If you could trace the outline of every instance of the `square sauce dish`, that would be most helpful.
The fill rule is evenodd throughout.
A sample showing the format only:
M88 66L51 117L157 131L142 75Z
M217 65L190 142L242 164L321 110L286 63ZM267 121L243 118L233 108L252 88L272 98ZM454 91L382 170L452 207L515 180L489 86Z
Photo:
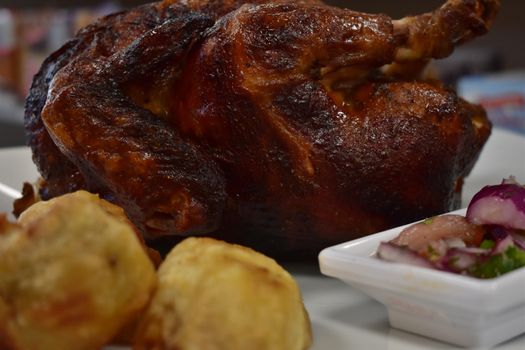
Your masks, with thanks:
M387 307L389 323L392 327L465 347L490 347L505 341L525 332L525 268L523 267L494 278L482 279L439 270L382 260L375 255L381 242L387 242L398 236L410 224L323 249L319 256L320 269L323 274L339 279L364 292ZM463 209L448 214L465 215L467 210Z

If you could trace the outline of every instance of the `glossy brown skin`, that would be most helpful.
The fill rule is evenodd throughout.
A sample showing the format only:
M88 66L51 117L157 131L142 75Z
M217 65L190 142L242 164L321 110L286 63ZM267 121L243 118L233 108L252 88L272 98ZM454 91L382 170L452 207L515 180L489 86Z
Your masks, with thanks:
M383 15L371 15L330 7L318 1L185 1L149 5L91 26L96 35L79 34L76 46L70 43L45 63L28 102L28 130L36 161L46 182L42 197L52 197L77 187L92 190L123 206L147 238L206 234L248 245L274 256L312 256L325 246L448 210L452 206L455 184L468 174L490 133L490 124L480 108L469 104L435 82L411 79L414 73L401 69L408 61L415 65L443 55L432 40L445 40L427 28L433 26L419 17L395 22ZM498 1L450 1L440 10L449 22L452 14L480 17L473 6L472 12L444 10L483 2L494 4ZM155 20L137 25L129 37L123 23L128 18L140 18L140 12L155 14ZM455 32L470 30L465 39L482 33L477 24L476 28L452 28ZM50 82L42 83L42 77L54 77L46 100L44 94ZM486 30L496 10L481 20ZM451 33L450 40L457 40L457 33Z

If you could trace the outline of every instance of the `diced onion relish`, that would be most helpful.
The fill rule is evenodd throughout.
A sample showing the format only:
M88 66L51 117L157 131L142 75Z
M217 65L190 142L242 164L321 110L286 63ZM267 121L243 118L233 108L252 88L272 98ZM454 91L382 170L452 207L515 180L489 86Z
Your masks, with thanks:
M382 242L378 249L377 256L384 260L440 270L486 279L493 278L525 266L525 187L517 183L514 178L504 179L501 185L487 186L475 195L468 208L466 218L450 215L430 218L406 228L400 235L389 242Z

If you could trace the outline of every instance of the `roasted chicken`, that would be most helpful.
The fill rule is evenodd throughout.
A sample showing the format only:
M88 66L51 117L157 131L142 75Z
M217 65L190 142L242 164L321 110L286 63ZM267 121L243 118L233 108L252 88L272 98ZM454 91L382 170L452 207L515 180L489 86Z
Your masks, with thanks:
M169 245L165 237L179 238L190 235L207 235L254 247L273 256L300 257L315 254L323 247L449 210L464 178L472 168L490 133L491 125L481 107L467 103L438 81L424 78L423 69L429 60L449 55L455 46L487 32L499 8L499 0L450 0L434 12L399 20L332 7L317 1L180 0L155 3L106 17L80 31L77 36L48 58L36 76L26 106L26 126L33 157L44 180L39 194L45 199L83 188L123 207L132 221L147 238Z

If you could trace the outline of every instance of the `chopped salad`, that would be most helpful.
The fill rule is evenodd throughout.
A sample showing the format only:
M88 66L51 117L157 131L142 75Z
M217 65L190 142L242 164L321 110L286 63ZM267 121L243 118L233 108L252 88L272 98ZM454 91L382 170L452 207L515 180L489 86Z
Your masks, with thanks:
M388 242L381 242L376 253L379 258L387 261L405 263L484 279L493 278L525 266L525 188L512 177L502 181L500 185L486 186L474 196L468 207L466 216L448 214L429 218L404 229L399 236Z

